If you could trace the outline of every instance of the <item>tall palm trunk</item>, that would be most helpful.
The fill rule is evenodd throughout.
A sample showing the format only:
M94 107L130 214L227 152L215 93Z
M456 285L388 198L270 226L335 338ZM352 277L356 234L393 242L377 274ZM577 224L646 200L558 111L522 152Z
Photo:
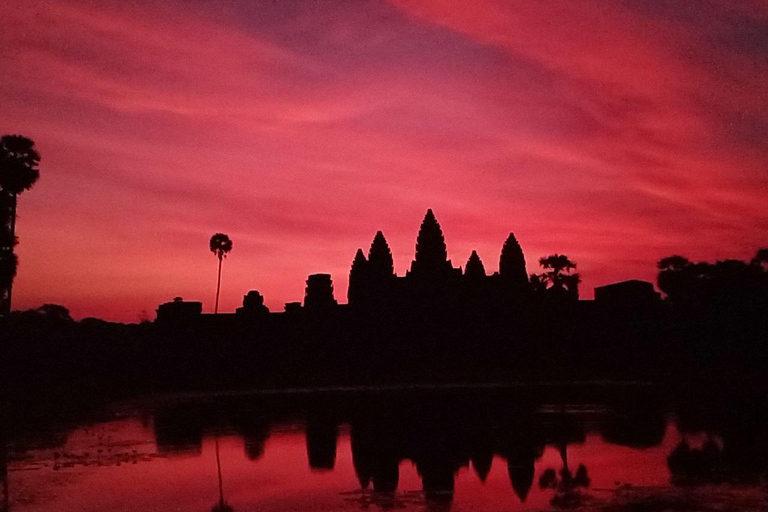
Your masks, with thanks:
M222 263L223 259L222 255L219 255L218 275L217 284L216 296L215 303L215 309L214 313L217 314L218 311L219 299L221 281L221 277Z
M15 242L16 206L17 202L17 195L0 191L0 230L0 241L2 241L0 249L0 254L4 257L13 257ZM8 314L11 310L12 285L14 270L8 280L0 289L0 314ZM10 267L6 268L9 262L3 262L4 271L9 270ZM3 281L5 281L6 276L3 276Z
M17 207L17 194L11 194L10 215L10 239L11 247L13 248L15 244L16 215Z
M10 250L12 254L14 251L16 240L15 232L16 226L17 198L17 194L11 194L10 217L11 217L10 224ZM5 306L7 310L6 313L10 313L12 308L13 278L8 287L6 294L6 302Z
M563 441L558 447L560 453L561 459L563 466L563 474L570 474L570 471L568 465L567 446L567 442Z

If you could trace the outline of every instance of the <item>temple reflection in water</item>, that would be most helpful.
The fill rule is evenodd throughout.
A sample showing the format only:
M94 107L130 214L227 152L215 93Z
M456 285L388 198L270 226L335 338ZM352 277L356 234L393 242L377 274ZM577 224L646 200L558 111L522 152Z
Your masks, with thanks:
M585 503L615 504L615 500L646 499L648 493L680 495L717 484L733 490L753 510L766 503L760 486L768 475L768 442L765 416L752 414L765 409L696 392L669 401L662 390L649 386L560 385L520 387L423 387L343 391L204 395L180 395L118 408L80 426L56 427L35 439L16 439L0 460L7 512L108 510L114 493L123 492L124 511L136 512L154 507L211 510L247 511L265 507L270 510L383 508L426 508L436 511L475 509L497 511L579 507ZM712 503L727 495L731 506L735 495L721 492ZM43 489L42 495L29 495L29 489Z
M306 466L309 471L323 473L336 469L340 436L348 438L352 464L360 488L374 493L368 498L380 506L394 505L408 489L401 488L401 467L408 462L414 466L421 482L420 496L433 510L448 509L455 496L456 477L462 469L471 469L478 481L485 482L492 470L505 472L509 490L524 504L533 488L550 491L553 499L571 499L590 488L593 473L583 457L575 462L569 460L569 451L584 444L589 436L599 435L603 443L632 450L643 450L661 446L669 429L669 411L666 404L649 392L628 388L599 403L544 403L530 398L507 400L503 394L454 394L427 397L417 393L411 399L384 393L373 397L296 397L289 403L271 407L268 400L257 405L193 404L157 408L153 413L155 440L159 453L201 455L204 437L220 430L241 436L248 461L258 461L273 430L283 435L286 425L300 424L306 447ZM671 483L756 482L767 475L768 442L753 438L765 426L756 421L740 423L735 431L726 414L699 416L695 408L675 410L680 438L668 449L666 464ZM535 470L548 448L557 454L557 464Z

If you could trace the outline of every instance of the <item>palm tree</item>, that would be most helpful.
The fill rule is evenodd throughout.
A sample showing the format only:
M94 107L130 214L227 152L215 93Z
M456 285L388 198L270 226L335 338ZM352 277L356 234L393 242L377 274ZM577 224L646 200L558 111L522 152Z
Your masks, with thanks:
M222 263L227 254L232 250L233 244L230 238L226 234L220 233L216 233L211 237L209 245L211 251L215 254L219 261L218 268L218 275L215 304L215 315L218 311L221 277Z
M577 264L569 259L566 255L554 254L549 256L540 258L539 263L546 272L538 276L539 282L545 285L550 285L550 289L557 293L561 293L567 290L568 294L573 296L578 297L578 286L581 281L579 273L570 273L577 268Z
M4 283L0 290L0 314L10 312L11 304L12 281L15 275L16 261L13 249L17 242L16 233L16 223L17 195L31 188L39 178L39 168L40 156L36 149L32 140L26 137L18 135L5 135L0 138L0 211L0 220L2 232L0 232L0 258L2 262Z
M7 251L0 247L0 290L5 290L10 288L16 275L17 267L17 256L11 251Z

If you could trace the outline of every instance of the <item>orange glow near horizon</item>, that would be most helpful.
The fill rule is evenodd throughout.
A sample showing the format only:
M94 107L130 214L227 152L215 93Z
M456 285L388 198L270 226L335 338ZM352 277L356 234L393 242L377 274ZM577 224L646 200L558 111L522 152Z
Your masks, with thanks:
M525 250L529 273L538 271L537 258L559 251L579 263L583 297L591 297L593 287L630 277L655 281L655 261L677 252L695 260L746 259L768 244L768 92L768 4L760 0L709 0L704 8L682 0L659 2L580 2L392 0L301 2L133 2L73 0L32 1L10 0L3 5L4 28L0 35L0 133L21 133L34 139L42 156L40 182L19 198L19 272L14 288L14 308L25 309L52 302L67 306L77 319L91 315L122 322L154 317L154 307L176 296L204 302L206 312L213 309L217 263L207 244L213 232L228 233L235 245L224 265L220 311L234 311L250 288L260 290L272 311L301 298L308 273L331 273L339 302L345 302L349 267L358 246L366 251L377 229L385 232L401 276L411 261L417 229L427 208L436 210L454 266L462 266L475 248L489 271L496 271L502 243L512 230Z

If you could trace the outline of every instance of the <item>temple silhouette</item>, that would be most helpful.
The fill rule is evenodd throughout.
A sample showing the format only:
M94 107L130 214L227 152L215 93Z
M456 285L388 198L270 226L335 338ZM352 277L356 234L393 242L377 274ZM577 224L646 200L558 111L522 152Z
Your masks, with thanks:
M768 354L763 341L768 325L768 251L759 252L752 262L730 260L713 264L693 263L679 256L660 261L659 288L667 295L663 301L651 282L631 280L595 288L594 299L579 299L574 264L566 256L554 254L540 260L543 273L528 275L522 246L511 233L501 247L498 273L489 273L475 250L462 269L449 260L444 234L433 211L427 211L417 235L413 260L404 275L396 274L391 250L383 233L376 231L367 254L360 249L352 257L347 302L338 299L331 274L313 274L307 277L303 301L288 302L284 311L269 311L260 292L251 289L235 313L203 314L203 304L177 298L158 307L156 322L112 324L94 319L72 320L65 307L53 305L15 314L4 321L16 359L26 364L7 367L7 379L26 394L35 389L66 389L73 381L83 386L121 394L128 389L171 390L439 384L600 381L664 381L683 372L689 380L706 380L721 375L764 381Z
M397 276L394 270L392 254L383 233L379 230L375 235L366 258L361 248L357 250L350 273L348 299L349 306L363 308L384 308L396 304L406 308L450 308L509 303L524 300L529 292L527 275L523 251L514 234L510 233L502 248L498 272L487 276L483 263L476 251L472 252L463 270L453 266L447 255L447 248L442 230L433 212L429 208L422 222L416 241L415 256L405 276Z
M284 311L270 312L258 290L248 291L236 313L203 314L203 304L176 299L159 307L155 323L146 336L156 339L162 350L155 370L169 383L180 377L191 381L178 384L194 386L203 375L206 382L221 381L233 386L254 385L259 379L272 386L291 385L371 384L417 382L467 382L541 379L546 374L555 379L596 378L646 378L661 371L656 359L663 335L665 306L652 283L632 280L597 288L594 300L578 300L578 275L562 272L560 277L577 278L569 282L529 275L522 246L511 232L501 246L498 272L489 273L476 250L471 253L463 268L450 261L443 231L432 209L426 212L417 235L413 260L403 276L396 274L392 252L383 232L377 230L366 255L361 247L352 258L346 304L339 302L331 274L309 274L302 302L286 302ZM552 255L553 264L571 263L566 256Z
M477 251L473 250L463 268L455 266L449 258L442 229L432 209L428 209L422 222L416 239L415 254L408 270L401 277L396 273L391 249L382 231L377 231L366 255L362 248L358 249L351 263L346 304L339 304L335 297L332 276L328 274L312 274L307 277L304 301L286 303L284 312L271 313L265 305L263 296L256 290L249 291L234 316L254 320L276 315L295 318L302 315L357 316L392 316L412 318L416 315L425 320L468 313L498 316L530 306L545 296L550 299L562 290L555 288L547 290L548 294L538 293L529 276L522 247L512 232L504 242L499 261L499 271L489 274ZM597 302L645 307L659 302L660 296L649 282L631 280L594 289ZM160 305L157 310L157 321L162 324L179 324L203 315L202 303L176 300ZM210 321L221 324L234 315L225 313ZM578 300L578 293L561 293L563 300Z

